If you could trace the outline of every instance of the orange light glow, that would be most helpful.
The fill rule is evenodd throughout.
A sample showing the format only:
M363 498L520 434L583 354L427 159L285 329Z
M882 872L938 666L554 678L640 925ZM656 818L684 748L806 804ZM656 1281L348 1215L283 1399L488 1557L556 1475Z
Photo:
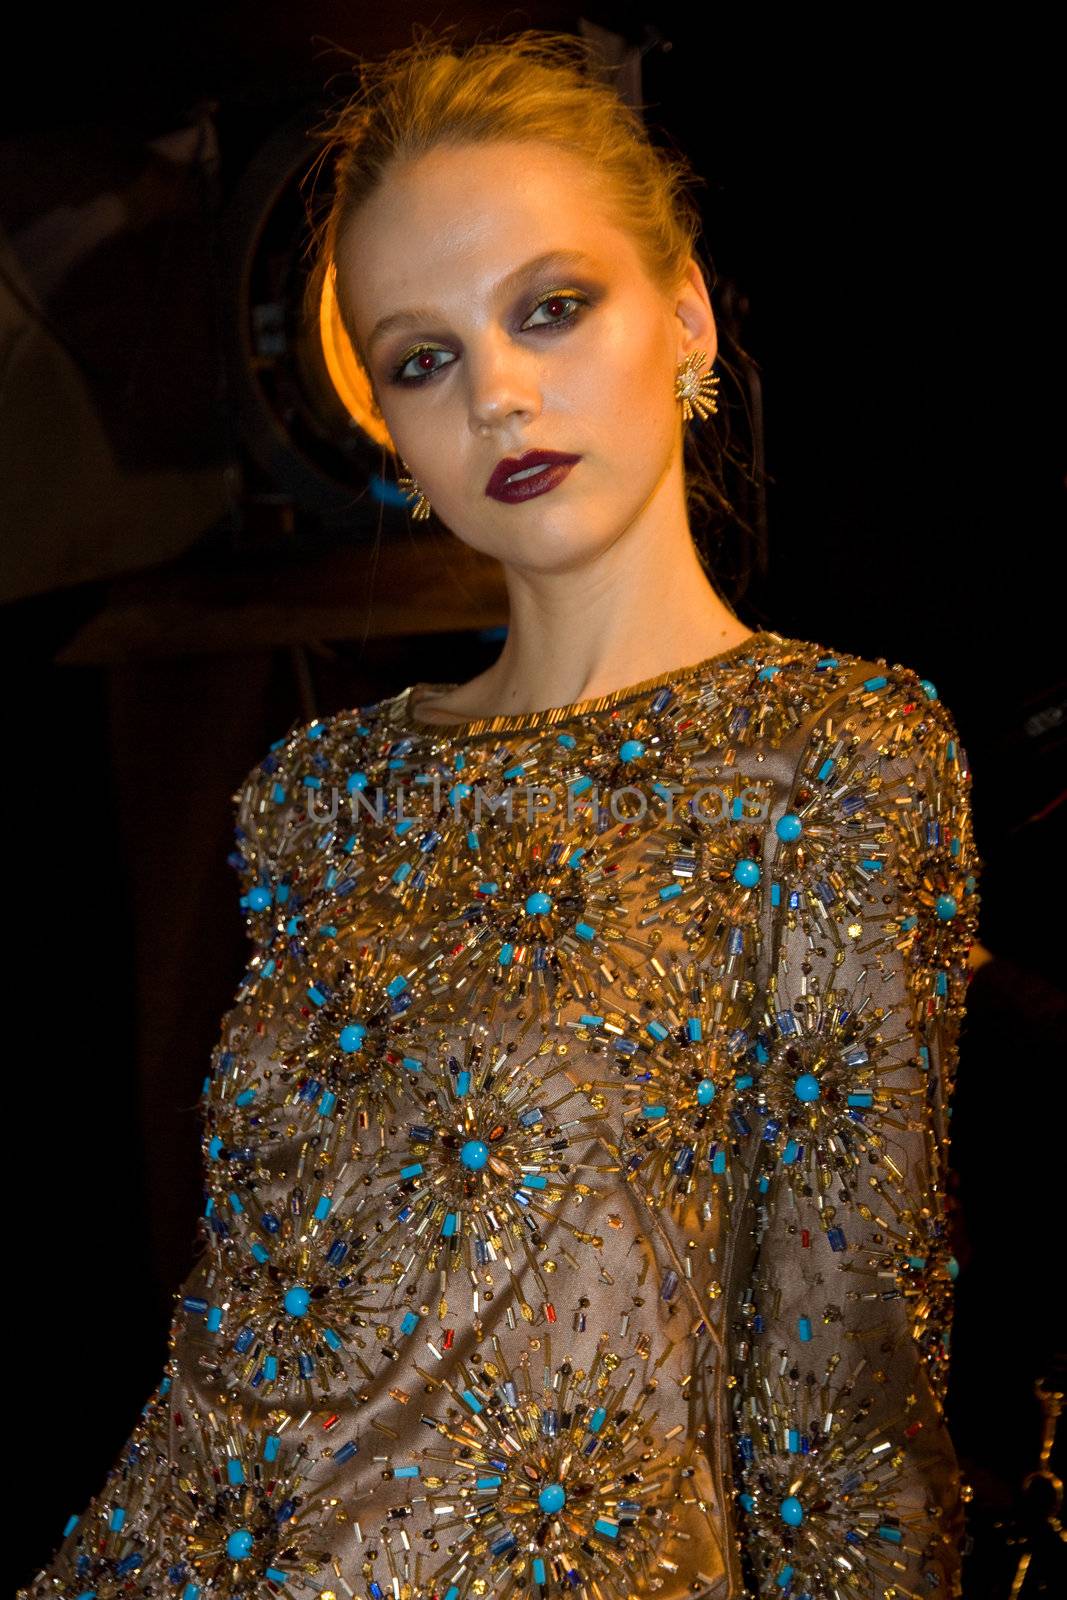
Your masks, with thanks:
M374 411L370 386L342 323L335 291L336 265L332 261L323 277L323 288L319 309L319 330L324 359L330 379L338 396L355 423L374 441L395 454L395 448L385 423Z

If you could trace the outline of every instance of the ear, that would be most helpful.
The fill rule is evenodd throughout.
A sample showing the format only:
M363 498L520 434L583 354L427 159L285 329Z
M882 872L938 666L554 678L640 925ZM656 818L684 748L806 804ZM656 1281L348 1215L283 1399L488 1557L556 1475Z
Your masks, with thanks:
M677 292L675 312L679 322L679 339L676 357L680 363L696 349L707 351L705 370L709 371L716 358L718 345L717 330L707 287L702 270L695 257L690 256L684 277Z

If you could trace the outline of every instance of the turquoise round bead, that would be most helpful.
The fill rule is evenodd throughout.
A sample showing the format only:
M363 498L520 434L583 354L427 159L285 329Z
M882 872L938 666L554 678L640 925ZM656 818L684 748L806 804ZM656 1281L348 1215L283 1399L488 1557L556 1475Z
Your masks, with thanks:
M555 1483L545 1486L540 1492L538 1498L539 1508L549 1514L558 1512L565 1505L566 1496L562 1485Z
M347 792L351 794L357 791L361 791L367 787L369 780L366 773L358 771L351 774L347 780L346 785Z
M529 895L525 903L525 908L528 914L545 914L551 909L552 905L551 897L543 891L537 891Z
M733 874L735 880L744 887L752 887L759 882L761 874L759 866L755 861L748 859L743 859L736 865Z
M776 832L779 838L785 841L791 841L799 837L803 830L802 820L795 813L787 813L780 818L776 825Z
M702 1106L710 1105L714 1099L716 1092L716 1087L713 1081L709 1079L704 1079L698 1084L696 1096L698 1104Z
M790 1526L798 1526L803 1522L804 1516L803 1506L797 1497L792 1495L787 1497L781 1502L780 1511L783 1520Z
M622 761L629 762L637 759L645 752L645 746L640 740L628 739L620 745L619 754Z
M247 1557L251 1550L254 1542L252 1533L244 1528L233 1531L226 1540L226 1547L227 1553L232 1559L241 1560Z
M352 1053L360 1049L366 1034L366 1026L360 1023L351 1023L342 1028L339 1035L339 1042L341 1049L347 1053Z
M256 887L249 891L247 897L248 906L253 910L259 911L264 909L271 904L272 896L268 889L261 887Z
M286 1310L291 1316L300 1317L306 1315L310 1302L310 1292L299 1284L290 1288L284 1296L284 1305Z
M481 1140L468 1140L462 1147L460 1154L460 1160L468 1169L476 1171L481 1169L486 1165L488 1158L488 1146Z
M939 919L945 921L951 920L957 914L958 906L956 899L951 894L944 894L938 897L936 904L936 913Z
M920 680L921 685L929 700L938 700L938 693L935 686L931 680L927 679Z
M797 1078L794 1085L795 1093L798 1099L805 1102L810 1102L819 1099L822 1094L818 1080L813 1074L805 1073Z

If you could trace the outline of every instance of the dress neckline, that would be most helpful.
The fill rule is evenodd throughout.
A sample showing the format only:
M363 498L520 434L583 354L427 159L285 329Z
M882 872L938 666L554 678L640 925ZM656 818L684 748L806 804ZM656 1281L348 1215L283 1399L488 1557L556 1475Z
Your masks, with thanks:
M448 723L431 722L417 716L416 704L428 694L442 693L459 685L454 683L438 683L421 680L409 686L401 695L401 718L420 731L462 736L536 729L581 717L609 712L626 702L662 686L681 684L709 669L732 662L770 642L781 642L781 636L770 630L759 629L733 645L691 664L669 670L602 695L560 706L531 711L463 719Z

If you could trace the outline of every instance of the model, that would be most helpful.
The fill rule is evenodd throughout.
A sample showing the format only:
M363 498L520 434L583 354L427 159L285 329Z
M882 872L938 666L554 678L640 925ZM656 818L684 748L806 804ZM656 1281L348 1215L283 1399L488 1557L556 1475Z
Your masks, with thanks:
M967 762L950 712L916 669L741 623L709 579L690 534L685 438L716 412L716 329L677 167L651 145L640 120L555 37L537 33L460 52L423 42L381 63L336 129L337 183L321 257L418 516L432 506L453 534L503 562L512 619L499 659L470 683L417 682L382 700L290 727L236 789L237 867L251 953L203 1083L203 1249L176 1299L166 1371L94 1501L70 1523L30 1596L392 1596L399 1600L581 1595L589 1600L959 1596L965 1492L944 1412L954 1264L944 1222L948 1120L978 901Z

